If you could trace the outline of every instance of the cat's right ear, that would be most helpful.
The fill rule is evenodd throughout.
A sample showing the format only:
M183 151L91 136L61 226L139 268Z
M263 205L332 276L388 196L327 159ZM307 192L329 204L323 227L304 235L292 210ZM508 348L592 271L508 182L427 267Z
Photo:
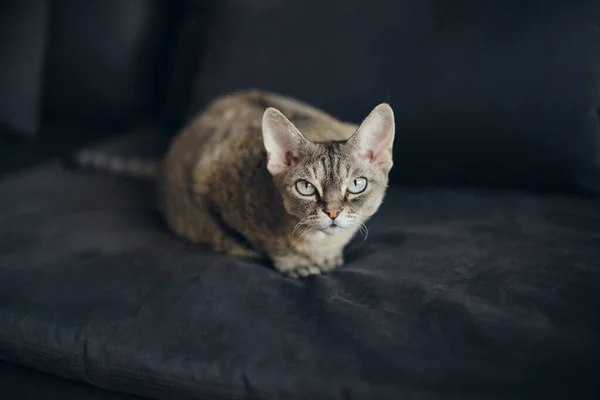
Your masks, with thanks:
M268 158L267 168L271 174L276 175L297 164L301 157L302 149L310 143L287 118L278 110L272 107L268 107L265 111L263 115L262 125L263 139Z
M387 173L393 167L392 153L395 131L394 113L389 104L383 103L373 109L354 134L348 141L356 150L361 158L371 161L380 168Z

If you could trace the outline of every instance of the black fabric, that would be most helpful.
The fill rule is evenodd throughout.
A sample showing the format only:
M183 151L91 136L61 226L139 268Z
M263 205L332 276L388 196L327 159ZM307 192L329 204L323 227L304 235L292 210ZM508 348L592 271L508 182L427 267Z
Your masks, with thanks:
M101 389L79 382L58 378L26 368L0 361L0 391L3 399L10 400L102 400L110 399L113 400L141 400L141 397L121 393L111 392Z
M58 0L50 2L42 0L23 2L13 0L1 2L0 10L0 129L33 137L47 132L48 125L82 122L114 129L116 125L125 125L134 120L165 114L167 104L180 102L186 97L181 88L183 84L172 76L185 80L188 85L191 80L184 67L172 65L173 57L195 59L191 53L183 54L183 49L175 48L174 44L179 33L184 10L182 1L133 0L124 2L119 0L91 1Z
M167 92L165 98L164 121L170 132L175 133L186 123L189 117L189 108L193 92L191 88L199 63L203 61L206 52L204 47L212 20L212 11L215 2L205 1L185 0L180 2L176 9L177 21L176 37L174 41L172 52L173 57L168 76Z
M164 105L162 99L166 90L165 82L173 36L175 13L169 2L149 0L113 0L99 1L57 0L52 3L48 49L45 78L44 119L51 122L82 120L97 124L108 124L144 117L156 112Z
M208 45L198 73L194 111L221 93L249 87L276 91L299 98L322 108L338 117L358 122L377 104L389 97L397 118L397 136L393 177L397 183L428 184L494 185L546 190L599 189L598 105L600 98L600 36L596 33L600 19L600 2L593 0L548 2L544 1L415 0L366 2L357 0L306 2L287 0L222 0L214 8Z
M0 3L0 134L5 129L10 132L33 138L38 131L40 122L42 99L44 60L47 42L47 31L49 15L49 0L41 0L21 1L17 0L5 0Z
M155 398L280 398L383 399L394 398L451 399L538 398L548 395L586 399L599 395L597 375L600 355L600 204L597 200L507 192L392 189L380 212L373 219L367 241L357 240L347 250L347 265L331 274L302 280L288 280L263 265L214 253L182 241L168 232L155 212L153 188L145 183L68 171L53 163L23 173L6 176L0 184L0 359L105 388Z

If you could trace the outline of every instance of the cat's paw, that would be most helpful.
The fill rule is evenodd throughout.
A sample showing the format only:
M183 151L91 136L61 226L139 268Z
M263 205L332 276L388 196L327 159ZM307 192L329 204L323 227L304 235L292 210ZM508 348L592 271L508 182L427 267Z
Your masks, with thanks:
M302 278L321 274L332 270L342 265L344 261L341 251L333 255L329 254L325 256L309 257L305 255L289 256L274 260L276 269L278 270L286 276L292 278Z
M313 264L305 266L298 266L284 272L287 276L294 278L301 278L310 276L315 275L319 275L330 271L344 264L344 262L342 253L331 256L325 257L315 260Z
M315 275L319 275L322 271L321 269L305 256L301 254L289 254L282 257L273 258L274 264L276 269L281 272L284 276L292 278L300 278Z
M319 275L323 272L321 268L317 266L309 265L311 266L299 266L282 272L284 275L290 278L295 278L293 279L308 277L308 276Z

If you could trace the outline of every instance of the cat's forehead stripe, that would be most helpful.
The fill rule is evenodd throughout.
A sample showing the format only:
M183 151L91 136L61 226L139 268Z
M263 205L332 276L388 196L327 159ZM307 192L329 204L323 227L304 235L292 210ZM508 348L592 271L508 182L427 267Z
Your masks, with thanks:
M343 165L346 164L344 161L340 151L340 144L336 143L328 143L324 145L324 153L320 160L323 167L321 179L326 180L329 185L340 185L346 177L343 173Z

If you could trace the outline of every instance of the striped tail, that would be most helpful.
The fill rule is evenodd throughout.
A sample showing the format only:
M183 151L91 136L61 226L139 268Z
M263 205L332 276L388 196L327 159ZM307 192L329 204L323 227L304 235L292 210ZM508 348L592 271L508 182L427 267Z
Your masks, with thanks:
M106 173L112 175L130 178L148 180L155 180L158 171L159 161L144 159L137 157L128 157L112 155L97 151L84 150L75 154L73 162L80 168Z

